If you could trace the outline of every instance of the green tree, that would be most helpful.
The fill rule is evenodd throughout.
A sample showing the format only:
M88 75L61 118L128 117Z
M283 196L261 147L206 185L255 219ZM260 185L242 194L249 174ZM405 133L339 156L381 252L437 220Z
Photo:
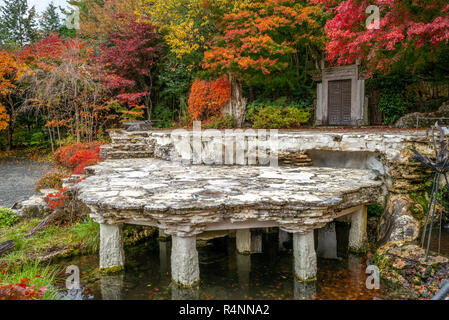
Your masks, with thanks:
M42 31L45 35L56 32L58 32L61 27L61 20L57 10L59 9L51 2L43 13L41 18L40 21L40 27Z
M34 6L29 8L27 0L3 0L4 5L0 7L0 44L5 47L18 46L22 47L34 40L37 36L37 32L36 11Z

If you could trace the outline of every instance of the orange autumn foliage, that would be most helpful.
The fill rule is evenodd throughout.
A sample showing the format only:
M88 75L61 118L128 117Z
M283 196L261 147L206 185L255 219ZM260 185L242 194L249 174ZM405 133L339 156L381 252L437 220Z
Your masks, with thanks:
M223 108L229 101L231 97L231 85L227 77L223 76L215 80L206 80L196 79L192 86L188 102L188 110L194 121L202 121L210 119L211 117L218 116L221 112Z
M16 87L16 82L20 80L29 71L28 66L22 63L18 62L15 56L10 52L4 50L0 50L0 131L5 129L8 127L10 116L7 111L1 100L13 91Z
M103 144L100 142L93 142L89 143L78 143L64 146L56 150L56 152L52 155L56 163L68 169L73 170L80 164L70 160L74 157L76 153L83 150L94 151L99 153L98 149Z

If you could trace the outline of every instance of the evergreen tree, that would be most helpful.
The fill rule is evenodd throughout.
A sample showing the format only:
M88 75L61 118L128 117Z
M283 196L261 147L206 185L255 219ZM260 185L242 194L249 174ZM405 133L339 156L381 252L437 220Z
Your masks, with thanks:
M42 31L45 35L59 31L61 27L61 22L60 17L57 11L59 9L51 2L43 13L41 18L40 21L40 27Z
M29 8L27 0L3 0L4 5L0 7L0 44L3 46L22 46L34 40L37 36L36 10L34 6Z

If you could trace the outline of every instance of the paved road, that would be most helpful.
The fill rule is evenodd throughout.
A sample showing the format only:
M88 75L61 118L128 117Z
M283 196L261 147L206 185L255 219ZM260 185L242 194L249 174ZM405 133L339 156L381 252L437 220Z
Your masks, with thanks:
M27 199L35 193L35 184L43 175L51 170L51 166L47 163L41 163L28 160L6 159L0 159L0 207L11 207L16 202Z

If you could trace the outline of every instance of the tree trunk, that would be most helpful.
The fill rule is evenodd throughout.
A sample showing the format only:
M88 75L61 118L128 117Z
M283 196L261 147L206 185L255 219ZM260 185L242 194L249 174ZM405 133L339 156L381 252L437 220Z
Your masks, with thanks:
M242 84L230 73L228 76L231 84L231 98L229 102L223 109L223 115L227 114L231 115L235 117L237 123L237 127L241 128L245 122L247 101L243 96Z
M11 240L1 243L0 244L0 256L1 256L8 253L12 251L14 251L15 247L15 242Z
M79 110L77 105L75 108L75 128L76 132L77 142L78 144L81 140L80 131L80 127Z
M7 132L7 151L8 151L12 150L13 146L13 134L15 127L15 117L11 116L10 121L8 125Z

